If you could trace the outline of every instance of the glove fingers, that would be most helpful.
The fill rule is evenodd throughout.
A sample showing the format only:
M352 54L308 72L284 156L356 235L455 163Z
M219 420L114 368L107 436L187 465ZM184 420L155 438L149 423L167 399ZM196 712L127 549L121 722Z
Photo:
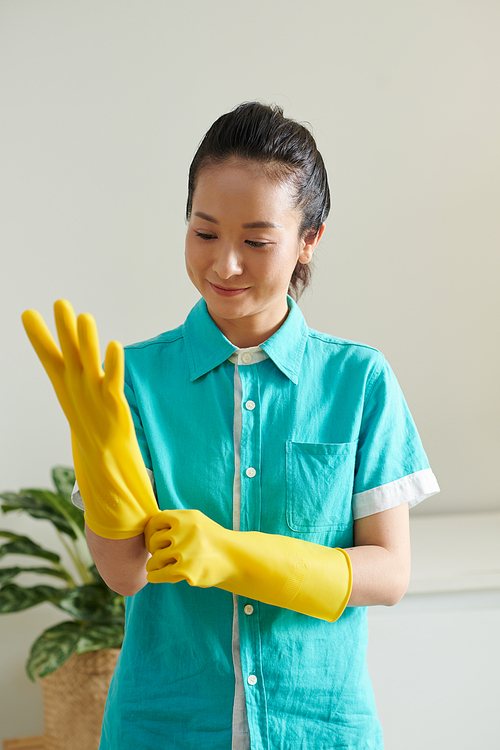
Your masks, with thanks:
M113 341L108 344L106 352L105 361L104 386L106 391L116 398L120 398L123 396L124 382L124 353L122 345L118 341Z
M155 534L159 531L172 528L168 519L169 513L168 511L161 511L153 516L148 523L144 531L146 546L151 553L154 553L150 548L150 541L154 534Z
M87 313L78 316L77 322L77 326L81 360L86 374L92 383L97 383L103 377L103 371L101 365L100 349L97 328L95 321L92 315Z
M183 580L187 580L184 576L180 575L166 575L168 569L163 568L165 569L153 571L147 573L147 578L148 582L153 583L175 583L179 582Z
M157 550L161 549L165 549L171 546L171 541L168 535L168 530L164 531L159 531L148 537L146 544L148 551L153 555Z
M34 310L28 310L23 313L22 318L23 325L31 343L43 366L57 391L57 387L64 367L64 363L62 355L40 313Z
M66 300L58 300L54 306L55 321L65 365L71 374L81 373L82 365L80 357L76 318L74 311L70 303Z
M146 565L146 570L149 572L162 569L166 566L170 566L178 562L172 555L172 554L168 548L163 548L156 551L149 559Z

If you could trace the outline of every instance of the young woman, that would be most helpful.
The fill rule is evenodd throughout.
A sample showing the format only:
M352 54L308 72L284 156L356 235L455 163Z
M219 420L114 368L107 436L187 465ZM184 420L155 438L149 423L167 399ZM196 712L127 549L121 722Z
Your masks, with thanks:
M122 347L112 342L101 371L96 328L90 315L75 316L69 303L60 300L55 307L61 353L37 312L23 315L27 331L50 376L72 428L75 467L85 511L88 542L98 569L111 588L128 596L125 640L109 692L102 733L101 750L265 750L382 749L383 741L366 664L366 605L398 603L406 590L410 573L409 508L439 490L397 381L383 356L375 349L308 329L295 300L309 281L309 263L323 234L330 203L325 167L310 132L275 108L250 102L221 117L208 131L191 164L187 207L186 268L201 297L181 327L127 348L124 369Z

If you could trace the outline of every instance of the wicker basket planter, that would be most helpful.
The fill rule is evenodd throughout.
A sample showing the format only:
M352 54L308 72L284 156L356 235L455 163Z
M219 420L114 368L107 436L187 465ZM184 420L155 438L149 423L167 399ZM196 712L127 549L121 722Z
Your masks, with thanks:
M41 680L43 693L45 730L44 735L45 750L98 750L104 709L110 682L120 649L104 649L73 656L57 670Z

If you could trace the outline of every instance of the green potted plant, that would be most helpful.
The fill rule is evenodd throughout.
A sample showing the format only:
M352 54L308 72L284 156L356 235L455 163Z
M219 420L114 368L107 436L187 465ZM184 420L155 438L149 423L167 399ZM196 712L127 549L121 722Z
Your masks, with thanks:
M97 746L105 695L123 638L124 626L124 597L112 591L104 582L93 563L85 538L83 513L71 503L71 493L75 479L73 469L59 466L51 471L56 491L41 489L23 489L18 492L2 492L0 496L2 513L23 512L37 519L48 520L53 524L62 546L71 560L71 569L62 563L59 553L44 548L28 537L0 529L0 560L0 614L20 612L44 602L50 602L68 616L61 622L43 631L33 644L26 665L26 672L33 682L37 676L43 678L45 718L45 746L50 748L51 719L47 712L52 702L55 710L54 725L74 742L75 731L79 732L81 749L86 746L80 731L75 725L75 708L68 705L66 729L63 725L61 700L70 692L75 700L75 682L83 692L76 700L78 706L77 715L81 716L87 702L97 703L97 718L84 717L86 727L94 726L93 736L88 742L88 748ZM14 580L26 573L41 575L43 583L32 586L21 585ZM3 566L3 561L8 555L25 556L32 559L27 565ZM46 685L55 694L55 698L46 693Z

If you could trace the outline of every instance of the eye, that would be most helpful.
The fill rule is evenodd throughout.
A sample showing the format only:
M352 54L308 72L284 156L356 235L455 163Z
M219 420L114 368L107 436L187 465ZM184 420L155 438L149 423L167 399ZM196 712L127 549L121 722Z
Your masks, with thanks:
M269 243L254 241L247 240L246 243L253 247L257 248L264 247Z
M202 240L206 241L211 240L216 238L215 235L197 232L196 231L196 236L201 238Z

